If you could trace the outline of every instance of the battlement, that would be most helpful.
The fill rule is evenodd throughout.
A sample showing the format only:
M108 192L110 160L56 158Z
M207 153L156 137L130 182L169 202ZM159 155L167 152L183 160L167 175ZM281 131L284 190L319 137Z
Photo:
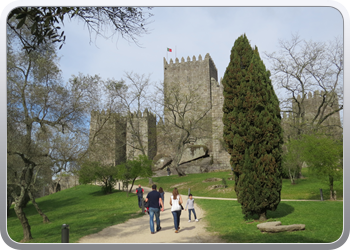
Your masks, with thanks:
M155 118L156 116L155 114L151 112L146 108L144 111L145 112L141 112L140 110L136 112L137 111L131 112L128 113L131 118Z
M326 94L324 93L326 92L317 90L312 93L313 92L308 92L305 96L306 98L305 99L307 100L321 98ZM300 93L297 97L297 100L301 100L301 98ZM331 96L333 94L331 93L327 93L327 96Z
M192 62L189 56L188 55L186 63L184 57L181 58L181 62L180 62L179 58L176 58L174 63L173 59L170 59L169 64L165 58L163 58L164 64L164 68L167 69L171 68L172 67L180 66L181 63L181 65L181 66L186 65L191 65L195 64L200 65L198 64L203 63L210 62L215 69L216 71L217 69L214 63L214 62L210 56L209 53L207 53L203 60L201 55L198 56L198 60L197 61L195 56L192 57Z

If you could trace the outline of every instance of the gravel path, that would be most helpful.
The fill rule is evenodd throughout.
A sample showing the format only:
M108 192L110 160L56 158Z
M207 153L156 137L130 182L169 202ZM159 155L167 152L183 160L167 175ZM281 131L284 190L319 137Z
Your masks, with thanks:
M188 223L188 210L183 210L180 219L180 228L179 233L175 233L173 218L170 208L169 200L170 200L171 193L165 191L165 208L164 212L160 212L160 216L161 230L151 235L149 223L149 216L146 212L144 216L138 218L130 219L124 223L108 227L95 234L85 236L80 239L78 243L224 243L224 241L214 234L206 231L207 224L203 218L205 217L204 211L195 203L195 209L197 217L199 221L195 223L193 214L191 213L192 221ZM145 193L144 198L151 189L144 187ZM187 195L182 195L184 203L186 203ZM137 198L135 198L135 203L137 203Z

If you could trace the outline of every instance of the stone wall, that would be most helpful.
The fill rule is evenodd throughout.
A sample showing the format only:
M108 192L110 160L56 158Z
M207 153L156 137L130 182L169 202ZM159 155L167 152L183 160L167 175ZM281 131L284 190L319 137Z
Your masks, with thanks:
M224 101L223 92L223 85L218 83L214 78L211 78L212 92L212 101L213 105L212 110L212 127L213 135L212 133L213 147L212 152L213 164L216 164L222 167L222 169L230 169L230 156L225 149L223 138L223 120L222 122L223 113L222 109Z

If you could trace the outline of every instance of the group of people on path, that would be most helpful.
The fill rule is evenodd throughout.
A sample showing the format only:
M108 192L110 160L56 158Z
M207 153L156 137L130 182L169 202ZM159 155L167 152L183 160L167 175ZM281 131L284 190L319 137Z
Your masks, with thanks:
M157 185L153 183L152 187L152 191L147 194L145 201L147 203L148 211L150 218L150 228L151 234L155 234L154 225L154 216L156 220L156 232L161 231L160 220L160 211L164 212L164 192L161 186L157 192ZM174 222L175 233L178 233L180 229L180 218L183 208L186 212L188 206L189 216L189 222L191 222L191 212L193 213L196 221L198 221L195 211L194 206L194 200L192 194L189 194L189 198L187 201L185 209L182 207L183 201L181 196L179 193L177 188L174 188L171 195L169 204L171 205L171 212L173 216ZM139 188L136 189L136 193L138 196L138 204L141 209L144 191L139 184Z

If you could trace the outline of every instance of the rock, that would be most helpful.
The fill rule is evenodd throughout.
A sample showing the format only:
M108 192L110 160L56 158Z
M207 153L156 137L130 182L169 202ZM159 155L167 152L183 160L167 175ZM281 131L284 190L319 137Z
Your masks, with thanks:
M167 156L163 156L158 159L157 160L154 164L152 168L155 171L163 169L171 163L172 161L171 157Z
M225 188L225 185L215 185L207 187L208 190L211 190L219 188Z
M179 164L180 164L194 160L208 155L208 149L206 146L196 145L192 145L190 146L189 146L185 149L180 162Z
M222 179L220 178L208 178L208 179L201 181L204 182L209 182L222 181Z
M199 173L208 172L208 170L210 167L211 158L209 157L205 157L187 163L181 164L179 167L181 170L185 172L185 174Z
M261 223L257 225L257 228L262 232L269 232L273 233L278 232L293 231L304 230L306 225L302 224L283 225L282 226L280 221L276 221L278 222L271 222Z

